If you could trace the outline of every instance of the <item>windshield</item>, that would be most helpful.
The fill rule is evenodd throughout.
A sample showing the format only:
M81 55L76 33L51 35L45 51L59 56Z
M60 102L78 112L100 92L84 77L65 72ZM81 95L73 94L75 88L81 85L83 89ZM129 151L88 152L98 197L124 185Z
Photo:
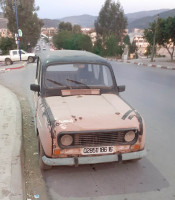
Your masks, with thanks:
M21 50L21 54L27 54L27 52L23 50Z
M61 64L59 65L52 65L47 67L45 79L45 84L47 88L53 88L51 89L58 88L85 88L98 88L102 87L105 88L112 87L113 83L111 73L108 67L104 65L94 64Z

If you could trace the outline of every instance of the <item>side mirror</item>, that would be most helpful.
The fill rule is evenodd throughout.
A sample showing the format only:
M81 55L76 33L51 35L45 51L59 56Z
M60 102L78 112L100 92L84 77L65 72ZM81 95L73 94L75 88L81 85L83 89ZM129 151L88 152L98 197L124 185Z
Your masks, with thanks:
M125 85L122 85L117 87L118 88L118 92L122 92L125 91Z
M34 91L35 92L40 92L40 86L35 84L31 84L30 86L30 90Z

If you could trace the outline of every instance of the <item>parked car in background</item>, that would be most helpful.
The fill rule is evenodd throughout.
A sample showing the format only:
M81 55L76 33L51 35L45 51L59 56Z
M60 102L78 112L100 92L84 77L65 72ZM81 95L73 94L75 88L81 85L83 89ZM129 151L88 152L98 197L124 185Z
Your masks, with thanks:
M12 63L16 61L20 61L20 59L19 50L10 50L9 53L9 55L6 55L0 56L0 60L1 62L5 62L7 64L5 65L9 65L14 64ZM28 53L23 50L21 50L21 60L23 61L27 61L31 63L35 61L36 57L37 56L33 53Z
M37 45L35 48L36 51L40 51L41 49L40 45Z
M125 91L125 86L118 86L110 63L101 57L85 51L58 50L60 51L47 52L40 57L37 62L36 77L35 84L31 84L30 89L34 91L35 117L35 125L39 143L40 167L46 169L52 166L60 166L64 165L77 166L83 164L90 164L110 162L121 162L127 160L137 160L143 157L146 153L145 146L145 128L143 119L137 111L129 105L120 97L119 93Z
M41 49L46 50L46 46L42 46L44 47Z

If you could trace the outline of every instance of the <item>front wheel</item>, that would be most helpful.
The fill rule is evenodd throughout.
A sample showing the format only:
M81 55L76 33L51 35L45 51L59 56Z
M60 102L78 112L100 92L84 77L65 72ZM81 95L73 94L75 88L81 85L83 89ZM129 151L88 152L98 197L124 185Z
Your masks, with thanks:
M45 154L40 140L38 141L39 145L38 143L39 147L39 161L40 169L43 170L51 169L52 167L53 166L49 166L44 163L42 159L42 158Z
M28 60L29 63L33 63L34 62L34 58L33 57L29 57Z

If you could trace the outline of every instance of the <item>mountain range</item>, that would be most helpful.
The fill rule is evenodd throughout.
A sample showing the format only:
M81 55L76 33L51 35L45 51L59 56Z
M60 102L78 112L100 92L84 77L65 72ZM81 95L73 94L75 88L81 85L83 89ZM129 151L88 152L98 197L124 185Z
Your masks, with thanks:
M170 16L173 17L175 16L175 9L162 9L158 10L144 11L126 14L126 17L128 21L128 25L127 27L130 31L134 28L138 28L143 29L148 27L149 25L149 23L153 22L158 14L160 18L166 18ZM81 26L81 27L92 28L94 27L94 23L97 18L97 16L85 15L81 15L77 16L72 16L59 19L49 20L51 19L43 19L43 21L45 25L45 27L53 27L57 28L59 23L62 21L67 22L69 22L74 25L75 24L77 24Z
M153 22L158 14L160 18L166 18L170 16L173 17L175 16L175 9L161 9L159 10L143 11L132 13L126 14L126 15L128 22L128 27L127 27L130 31L134 28L138 28L143 29L148 27L149 25L149 23ZM97 18L97 16L95 16L84 14L86 15L72 16L59 19L42 19L44 23L44 27L48 27L46 28L52 27L57 28L59 23L62 21L67 22L69 22L74 25L77 24L81 26L82 27L88 28L92 28L94 27L94 23ZM0 28L6 28L7 26L7 21L3 16L1 12L0 15Z
M152 23L156 18L159 13L159 18L161 18L165 19L169 17L174 17L175 15L175 9L170 9L172 10L159 10L162 12L157 12L156 10L155 15L154 13L153 15L154 11L151 16L147 16L140 18L138 18L132 21L128 20L128 29L131 30L134 28L145 29L143 28L148 28L150 23Z

